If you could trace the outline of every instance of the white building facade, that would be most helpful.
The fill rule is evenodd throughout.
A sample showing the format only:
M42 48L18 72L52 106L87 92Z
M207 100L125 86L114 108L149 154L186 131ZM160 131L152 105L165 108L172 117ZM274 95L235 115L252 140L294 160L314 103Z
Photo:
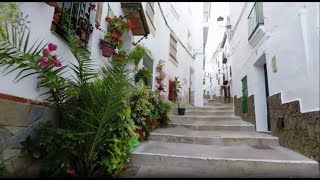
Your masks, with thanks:
M230 47L229 52L232 70L232 87L234 95L235 114L241 116L246 120L255 124L257 131L264 132L269 132L279 137L281 145L292 149L319 161L319 139L315 137L319 135L319 111L320 107L319 100L319 13L319 2L274 3L270 2L236 2L230 4L230 22L231 28L229 40Z
M143 11L150 33L147 37L138 42L153 52L151 56L153 71L153 78L157 75L155 70L157 63L161 60L165 61L164 71L167 78L163 80L166 92L162 93L162 96L168 97L168 80L173 80L175 76L179 76L179 78L182 83L182 93L186 104L192 101L194 105L202 106L202 76L197 76L202 69L202 54L198 54L194 51L202 47L202 26L199 20L203 16L192 16L192 14L200 14L197 12L202 12L202 3L191 3L141 2ZM67 60L61 64L66 65L75 60L71 53L68 49L64 39L60 37L57 33L51 31L51 29L55 8L50 6L43 2L24 2L19 4L20 9L24 16L28 15L26 21L32 21L26 24L31 29L30 40L30 44L38 39L42 39L46 42L51 42L58 45L58 51L62 60ZM16 74L12 73L1 77L0 81L3 86L0 86L0 93L41 101L47 97L38 95L43 93L36 90L37 79L34 77L24 79L17 83L12 83ZM97 20L102 30L107 30L107 23L104 19L112 14L116 16L125 15L122 8L122 3L118 2L102 2L98 3L94 2L95 10L90 10L90 23L95 27ZM97 69L108 59L102 56L99 46L99 40L104 36L102 32L93 27L93 31L89 36L87 44L93 61L95 62ZM132 49L132 44L137 42L144 36L135 36L130 32L123 37L125 42L124 49ZM170 38L175 42L175 58L170 57ZM70 6L71 2L65 2L64 6ZM157 87L154 79L153 90ZM143 60L140 66L143 66Z
M205 55L206 59L205 66L205 70L209 77L210 85L205 87L205 89L209 89L211 97L214 100L223 103L232 103L232 77L231 62L229 58L229 42L230 30L228 25L229 13L229 3L225 2L212 2L211 5L210 12L211 15L208 21L208 36L206 41L205 50Z

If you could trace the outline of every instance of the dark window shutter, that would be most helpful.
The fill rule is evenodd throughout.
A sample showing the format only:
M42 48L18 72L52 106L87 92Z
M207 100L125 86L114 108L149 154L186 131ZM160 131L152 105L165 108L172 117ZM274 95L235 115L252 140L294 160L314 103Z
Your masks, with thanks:
M245 76L242 80L242 112L244 113L248 112L248 95L247 80L247 76Z
M174 82L170 80L169 81L169 89L168 100L174 101Z

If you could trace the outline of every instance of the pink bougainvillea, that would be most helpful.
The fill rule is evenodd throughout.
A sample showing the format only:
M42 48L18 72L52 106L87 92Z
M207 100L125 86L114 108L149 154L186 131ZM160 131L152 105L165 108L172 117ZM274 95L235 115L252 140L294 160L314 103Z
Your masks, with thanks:
M57 45L53 44L54 43L49 43L48 46L49 51L51 51L51 52L56 50L57 49Z
M43 52L43 56L49 56L51 54L50 50L46 49L43 49L42 54Z
M47 58L43 57L40 59L40 64L41 66L48 67L49 66L49 62Z

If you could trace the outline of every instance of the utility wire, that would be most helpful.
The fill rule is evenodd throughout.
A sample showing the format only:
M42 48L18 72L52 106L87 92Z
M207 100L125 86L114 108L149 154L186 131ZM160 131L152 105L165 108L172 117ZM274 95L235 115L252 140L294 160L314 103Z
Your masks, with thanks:
M189 51L181 41L179 38L171 28L168 24L168 23L165 17L161 7L160 2L158 2L158 3L161 13L166 25L177 38L179 42L186 51L191 57L194 61L195 60L195 56L194 58L191 53Z

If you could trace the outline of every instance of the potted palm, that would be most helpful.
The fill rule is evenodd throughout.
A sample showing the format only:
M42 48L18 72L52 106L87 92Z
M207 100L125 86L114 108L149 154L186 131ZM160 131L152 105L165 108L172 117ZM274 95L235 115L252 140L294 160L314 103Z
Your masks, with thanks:
M181 108L180 105L180 103L179 103L181 99L179 96L181 88L181 85L179 79L178 81L178 77L175 77L174 86L174 99L176 104L177 102L178 108L178 114L180 115L184 115L185 113L185 108Z

